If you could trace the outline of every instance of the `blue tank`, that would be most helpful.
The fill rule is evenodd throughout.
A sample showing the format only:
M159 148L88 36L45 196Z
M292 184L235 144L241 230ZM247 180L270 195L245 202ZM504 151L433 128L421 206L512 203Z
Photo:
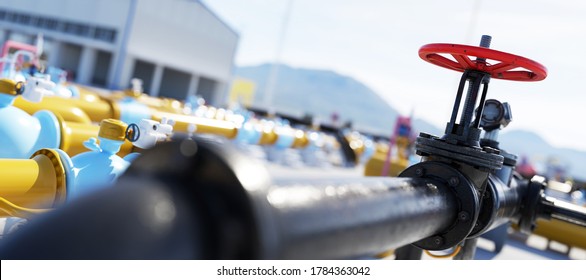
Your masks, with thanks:
M34 152L42 148L59 148L61 140L59 121L55 115L49 111L43 110L36 113L32 116L20 109L12 106L16 96L6 93L0 93L0 158L28 159Z
M123 141L119 141L98 137L99 141L99 145L94 137L84 144L93 151L80 154L72 157L73 168L75 175L74 183L70 193L72 199L92 192L96 190L111 186L117 179L129 166L130 162L115 154L119 151Z

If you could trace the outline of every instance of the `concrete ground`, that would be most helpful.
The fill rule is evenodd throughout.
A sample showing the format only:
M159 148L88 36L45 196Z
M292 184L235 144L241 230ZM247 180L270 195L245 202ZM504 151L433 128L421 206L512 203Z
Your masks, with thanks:
M475 259L482 260L562 260L586 260L586 250L579 248L569 248L565 245L555 241L551 241L548 248L548 239L537 235L530 235L525 241L519 238L519 234L514 234L509 234L509 238L500 253L494 253L494 245L491 241L480 238L478 244L478 248L476 252Z

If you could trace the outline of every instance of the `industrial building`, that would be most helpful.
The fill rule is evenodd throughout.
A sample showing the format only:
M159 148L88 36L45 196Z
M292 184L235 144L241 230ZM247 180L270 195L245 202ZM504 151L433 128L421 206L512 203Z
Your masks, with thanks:
M237 33L198 0L51 0L2 0L0 4L0 44L7 40L15 40L33 44L38 33L43 33L45 40L44 53L49 65L63 68L71 74L69 78L78 83L116 89L129 88L131 78L142 78L145 91L154 96L163 96L184 99L189 95L200 95L213 104L223 102L232 74L234 57L239 37Z

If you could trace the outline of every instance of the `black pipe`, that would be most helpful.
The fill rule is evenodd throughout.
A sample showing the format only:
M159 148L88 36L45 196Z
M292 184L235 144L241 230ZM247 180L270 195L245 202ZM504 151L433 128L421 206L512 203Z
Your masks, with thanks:
M521 207L527 191L527 182L516 178L512 179L508 186L496 176L490 173L486 191L481 202L481 211L475 226L469 237L478 237L478 236L508 222L518 223L521 218Z
M281 245L272 257L290 259L353 258L373 255L407 244L415 242L443 231L453 224L457 213L457 203L453 194L447 187L437 181L426 179L400 178L378 178L374 177L351 180L298 180L276 183L269 191L267 197L277 227Z
M577 225L581 226L586 227L586 208L572 203L557 199L551 196L543 195L541 199L541 205L543 213L547 215L547 218L552 218L560 220Z
M534 230L537 218L552 219L550 218L561 220L573 224L586 227L586 208L545 195L544 190L547 186L547 182L545 178L541 176L534 176L527 184L525 197L523 202L521 212L522 216L519 222L519 228L521 232L529 234Z
M95 260L108 259L195 259L204 257L199 219L186 199L164 184L150 180L122 181L120 186L103 190L77 200L53 212L35 218L29 223L2 239L0 243L0 259L91 259Z
M433 179L389 178L358 178L354 180L303 180L271 182L268 172L262 165L240 154L227 143L186 139L176 142L166 143L146 152L133 163L115 186L74 202L44 217L40 217L10 238L3 239L0 245L0 258L5 259L166 259L200 258L205 259L293 259L349 258L372 255L416 241L446 230L455 220L458 204L452 191L442 183Z

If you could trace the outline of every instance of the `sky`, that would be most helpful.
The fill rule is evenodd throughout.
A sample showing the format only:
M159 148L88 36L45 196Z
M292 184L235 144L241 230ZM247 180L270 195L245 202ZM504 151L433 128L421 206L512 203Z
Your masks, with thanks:
M519 82L491 79L487 97L510 103L514 120L505 130L521 129L536 132L554 146L580 149L586 151L586 92L581 82L586 76L586 68L583 56L586 50L586 1L502 0L389 1L383 0L204 0L205 4L240 35L240 40L235 59L235 66L248 66L277 61L296 67L330 70L355 78L375 91L402 114L408 114L413 110L416 117L423 119L443 129L450 116L461 73L445 69L425 62L419 58L418 51L421 46L431 43L452 43L478 46L483 34L492 36L491 48L532 59L548 67L548 77L541 82ZM288 16L287 24L282 20Z

